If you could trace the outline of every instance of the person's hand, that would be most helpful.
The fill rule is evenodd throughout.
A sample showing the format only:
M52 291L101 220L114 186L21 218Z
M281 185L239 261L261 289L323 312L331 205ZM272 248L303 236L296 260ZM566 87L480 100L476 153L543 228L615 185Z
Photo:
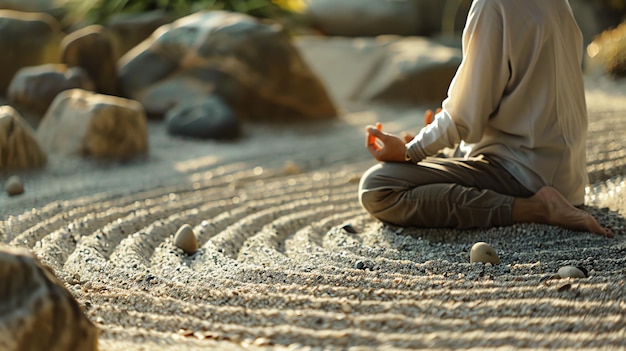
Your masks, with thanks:
M434 114L433 111L429 109L425 111L424 120L424 126L426 126L430 124L434 119L434 115L437 113L441 112L443 110L439 107ZM409 143L416 136L414 135L403 131L402 135L403 139L404 139L405 143Z
M376 160L383 162L406 162L406 150L405 141L401 138L395 135L383 132L379 123L376 127L370 125L366 127L367 136L366 137L366 145L368 150ZM380 139L380 143L376 142Z

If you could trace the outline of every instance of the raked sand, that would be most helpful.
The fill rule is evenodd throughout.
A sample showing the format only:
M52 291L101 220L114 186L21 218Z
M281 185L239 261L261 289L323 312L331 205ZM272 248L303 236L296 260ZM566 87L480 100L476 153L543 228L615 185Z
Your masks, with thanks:
M25 174L26 193L17 197L0 196L0 242L30 249L51 266L84 308L85 313L101 330L101 350L314 350L461 349L626 349L626 137L626 85L605 80L588 79L587 94L590 113L588 166L594 184L587 189L588 210L618 234L614 239L547 226L530 224L484 230L403 229L379 224L360 207L356 195L359 177L374 162L364 148L364 125L380 120L387 131L417 130L424 108L351 107L336 121L326 124L286 127L247 125L245 138L235 143L202 142L168 137L162 123L150 123L150 155L126 164L107 164L53 156L44 172ZM199 239L200 251L190 257L173 246L172 239L178 227L190 223ZM503 263L495 266L469 263L469 248L477 241L489 242L498 252ZM590 271L589 279L547 279L563 265L581 265ZM342 229L348 223L354 231Z

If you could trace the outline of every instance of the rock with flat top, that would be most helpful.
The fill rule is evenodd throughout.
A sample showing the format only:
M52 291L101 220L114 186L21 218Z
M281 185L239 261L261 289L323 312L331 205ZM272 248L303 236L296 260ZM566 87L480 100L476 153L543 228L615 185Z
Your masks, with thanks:
M127 159L147 153L148 147L147 124L146 117L142 106L137 101L101 94L94 93L79 89L71 89L63 92L56 97L47 113L42 120L36 132L37 138L43 149L50 153L56 153L66 155L83 156L101 159Z
M79 67L69 67L63 64L46 64L44 65L26 67L19 70L14 77L8 89L8 97L10 102L28 111L31 111L41 116L45 113L56 96L61 92L70 89L79 88L87 90L93 90L94 86L93 82L84 70Z
M0 53L2 53L2 63L0 67L0 95L6 95L7 89L13 77L21 68L25 67L58 62L59 50L59 44L64 35L57 20L52 16L41 13L30 13L8 10L0 10Z
M86 317L75 299L56 277L51 269L45 266L33 255L27 251L7 246L0 245L0 349L8 351L65 351L69 350L82 351L97 351L98 329Z

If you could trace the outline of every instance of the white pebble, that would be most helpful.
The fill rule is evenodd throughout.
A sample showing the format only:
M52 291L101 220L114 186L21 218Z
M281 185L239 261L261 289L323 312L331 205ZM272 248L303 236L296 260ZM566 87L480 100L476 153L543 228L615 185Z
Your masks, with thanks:
M587 278L587 276L584 271L578 268L579 267L569 266L564 266L559 269L557 273L561 278Z
M175 246L181 249L189 255L193 255L198 249L198 244L197 239L195 235L191 226L187 224L185 224L180 227L176 233L174 238L174 242Z
M470 254L470 263L478 262L495 264L499 264L500 260L498 255L494 249L491 246L484 242L478 242L471 247Z
M13 196L21 194L24 192L24 185L22 180L19 176L15 175L8 178L4 186L5 191L7 192L9 196Z

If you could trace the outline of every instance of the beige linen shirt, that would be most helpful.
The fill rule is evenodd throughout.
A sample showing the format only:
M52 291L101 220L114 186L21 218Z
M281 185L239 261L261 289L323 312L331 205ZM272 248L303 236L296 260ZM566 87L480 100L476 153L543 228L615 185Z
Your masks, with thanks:
M450 85L447 98L432 124L424 128L407 146L407 154L415 161L437 153L443 147L453 147L463 141L471 150L467 156L485 155L499 162L529 190L535 192L545 185L554 186L571 204L578 205L584 203L584 190L587 183L586 158L587 114L582 73L582 36L567 0L473 0L463 35L463 59Z

